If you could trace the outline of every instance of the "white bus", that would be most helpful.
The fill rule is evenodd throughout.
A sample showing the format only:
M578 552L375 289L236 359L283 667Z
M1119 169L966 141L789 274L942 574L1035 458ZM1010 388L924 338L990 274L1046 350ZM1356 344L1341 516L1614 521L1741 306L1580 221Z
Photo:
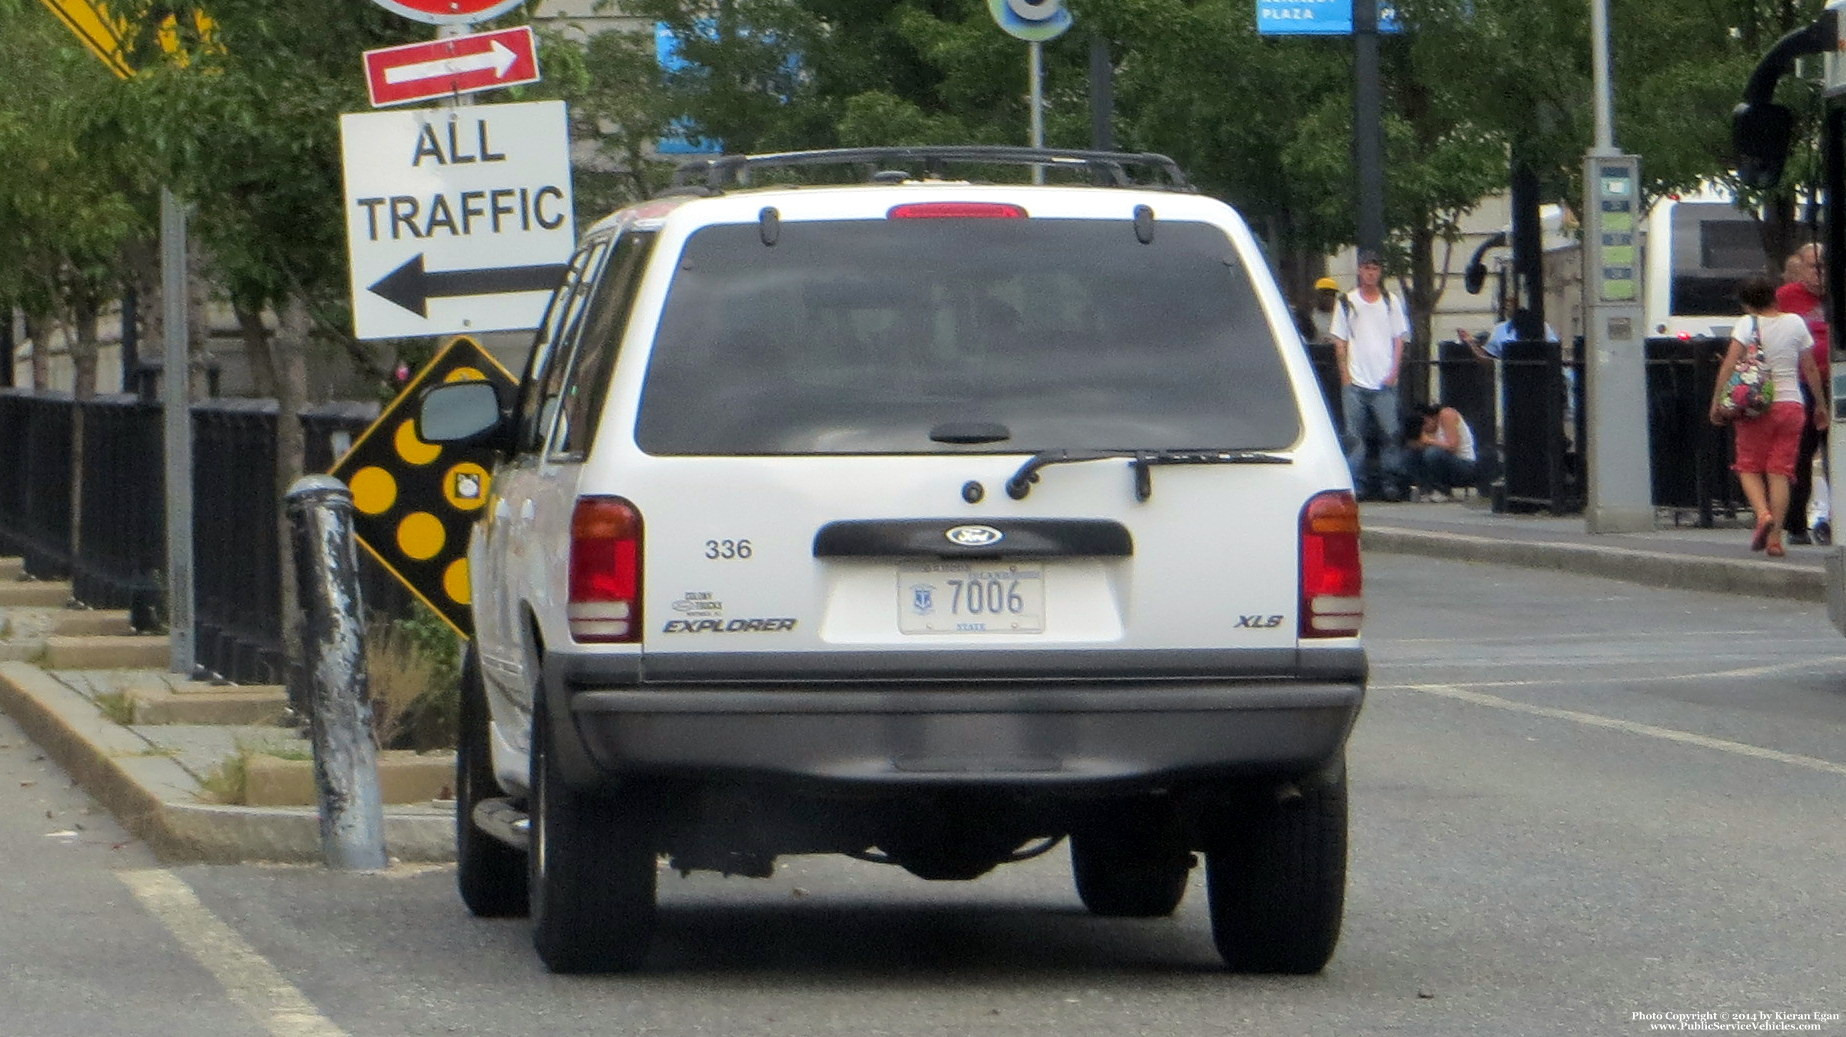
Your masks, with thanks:
M1760 221L1735 205L1729 192L1719 188L1659 198L1645 219L1643 309L1649 336L1727 337L1741 310L1735 294L1740 281L1763 274L1767 271Z

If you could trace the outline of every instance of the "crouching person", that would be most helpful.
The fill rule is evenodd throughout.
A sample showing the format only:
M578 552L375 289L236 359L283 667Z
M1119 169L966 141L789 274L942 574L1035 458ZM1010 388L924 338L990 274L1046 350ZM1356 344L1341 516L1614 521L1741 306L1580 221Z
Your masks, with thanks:
M1473 485L1478 478L1478 463L1474 434L1456 408L1424 403L1415 409L1420 423L1406 444L1411 478L1426 499L1447 499L1456 488Z

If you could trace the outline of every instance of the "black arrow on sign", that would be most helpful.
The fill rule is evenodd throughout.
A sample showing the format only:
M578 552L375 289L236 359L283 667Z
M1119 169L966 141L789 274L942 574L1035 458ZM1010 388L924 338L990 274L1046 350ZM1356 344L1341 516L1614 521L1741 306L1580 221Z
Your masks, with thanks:
M419 253L370 286L368 290L394 304L423 317L427 317L427 301L432 298L478 296L535 291L552 291L561 282L567 269L566 264L548 264L528 266L430 272L425 270L423 254Z

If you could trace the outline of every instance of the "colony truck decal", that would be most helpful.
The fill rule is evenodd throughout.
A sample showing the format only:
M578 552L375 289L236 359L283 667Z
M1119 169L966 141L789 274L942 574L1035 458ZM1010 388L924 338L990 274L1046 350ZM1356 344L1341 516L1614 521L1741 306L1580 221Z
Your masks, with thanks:
M341 117L346 212L355 333L361 340L536 328L550 290L560 281L574 243L566 109L562 101L347 114Z

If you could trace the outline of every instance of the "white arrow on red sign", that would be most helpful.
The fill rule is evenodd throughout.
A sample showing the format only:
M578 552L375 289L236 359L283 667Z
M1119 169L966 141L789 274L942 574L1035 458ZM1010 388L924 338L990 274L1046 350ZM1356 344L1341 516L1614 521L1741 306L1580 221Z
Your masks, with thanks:
M529 25L510 29L444 38L432 41L363 52L369 95L375 108L539 81L534 36Z

